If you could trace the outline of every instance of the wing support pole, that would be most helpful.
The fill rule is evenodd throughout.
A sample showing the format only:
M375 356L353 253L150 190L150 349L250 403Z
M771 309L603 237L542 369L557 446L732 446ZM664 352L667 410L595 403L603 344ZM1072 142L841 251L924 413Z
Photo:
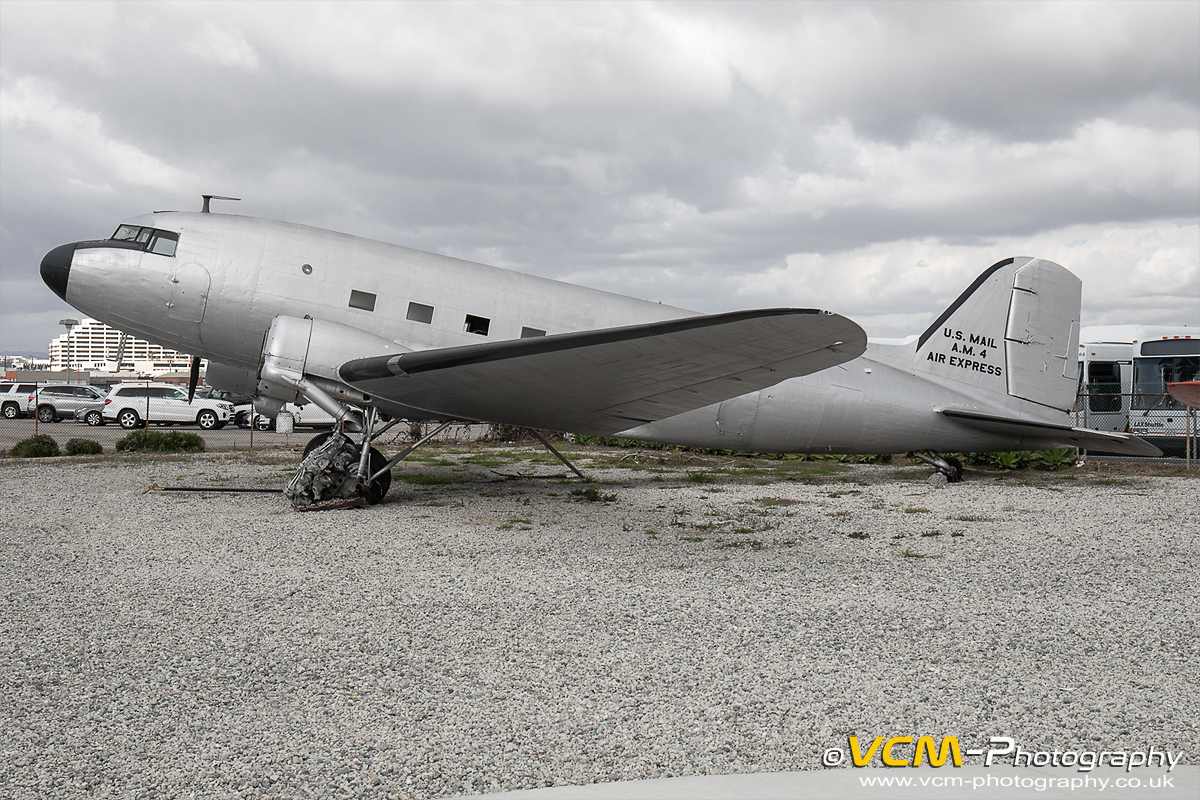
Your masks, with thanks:
M424 436L388 461L385 465L369 477L367 483L369 484L377 479L384 473L389 471L397 464L421 446L432 439L452 424L452 420L442 423L439 427Z
M537 430L529 428L529 432L554 455L565 465L581 479L586 480L586 477L564 456Z

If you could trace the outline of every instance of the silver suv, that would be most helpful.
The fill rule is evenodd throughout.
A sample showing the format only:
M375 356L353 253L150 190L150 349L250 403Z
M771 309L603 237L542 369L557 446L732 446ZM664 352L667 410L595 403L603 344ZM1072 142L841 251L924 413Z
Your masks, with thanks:
M72 417L75 411L85 406L93 406L105 399L105 393L89 385L81 384L46 384L29 393L27 398L26 412L31 415L36 413L38 421L43 423L56 422L62 419Z
M224 428L231 418L234 410L231 403L196 397L190 404L185 392L172 384L162 383L136 383L115 385L104 400L103 417L105 421L115 421L126 429L142 427L148 423L159 424L181 424L194 423L207 430Z
M28 398L37 388L37 384L33 382L25 383L16 383L6 382L0 384L0 414L6 419L16 419L24 416Z

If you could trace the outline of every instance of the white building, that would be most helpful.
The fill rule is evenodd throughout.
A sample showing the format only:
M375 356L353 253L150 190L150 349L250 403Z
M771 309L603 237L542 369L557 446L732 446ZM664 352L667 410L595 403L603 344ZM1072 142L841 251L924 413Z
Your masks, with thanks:
M190 356L125 334L97 320L88 318L51 342L49 346L51 370L74 370L115 373L126 372L148 375L170 370L187 370L190 365Z

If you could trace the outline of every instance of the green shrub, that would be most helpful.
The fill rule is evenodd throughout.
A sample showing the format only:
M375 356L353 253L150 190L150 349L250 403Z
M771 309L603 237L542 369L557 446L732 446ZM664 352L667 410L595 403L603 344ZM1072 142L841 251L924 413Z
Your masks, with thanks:
M1039 451L1033 454L1033 461L1040 469L1055 470L1073 467L1077 459L1077 451L1073 448L1064 448L1055 450Z
M136 430L116 442L115 447L118 451L139 452L205 452L205 443L201 437L193 433L152 431L148 430Z
M60 455L59 445L51 436L44 434L39 434L17 442L10 450L10 455L14 457L27 458L51 457Z
M101 444L93 440L78 438L70 438L65 445L65 451L66 455L91 455L100 454L103 449Z

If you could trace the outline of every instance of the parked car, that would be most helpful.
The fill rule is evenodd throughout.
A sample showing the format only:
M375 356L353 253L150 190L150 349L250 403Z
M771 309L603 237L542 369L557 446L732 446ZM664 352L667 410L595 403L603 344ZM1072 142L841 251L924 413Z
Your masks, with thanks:
M86 424L90 426L101 426L106 424L103 415L104 404L102 402L97 404L82 407L74 412L74 422Z
M26 412L31 415L36 413L38 421L44 423L54 422L73 416L76 410L86 405L94 405L103 401L106 395L97 388L82 384L46 384L29 393L26 406Z
M308 427L313 428L332 427L335 423L335 418L315 404L311 403L302 406L286 403L280 413L291 413L295 427ZM254 418L254 425L257 430L275 430L275 421L264 415L255 413Z
M6 419L17 419L25 416L28 396L33 393L37 387L36 382L20 383L5 382L0 384L0 414Z
M115 385L105 399L102 415L104 421L114 421L127 429L142 427L148 422L152 424L183 424L194 423L206 430L223 428L232 419L233 405L223 401L200 398L195 398L189 403L186 392L171 384L163 383L138 383Z

